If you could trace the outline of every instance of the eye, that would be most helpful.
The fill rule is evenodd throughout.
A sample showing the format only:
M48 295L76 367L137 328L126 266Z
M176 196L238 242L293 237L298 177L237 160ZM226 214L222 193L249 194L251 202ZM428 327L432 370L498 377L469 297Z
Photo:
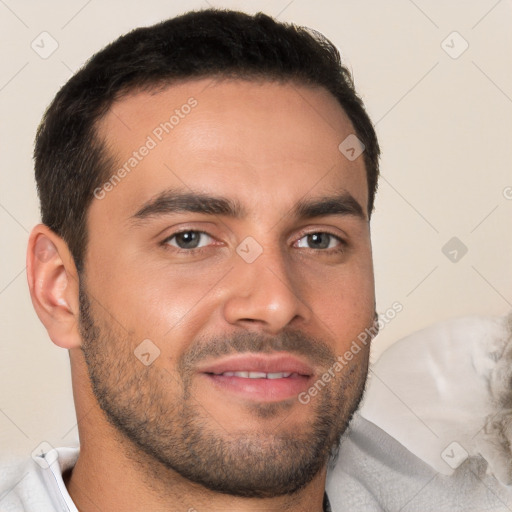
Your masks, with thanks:
M199 231L188 230L177 233L167 238L163 243L170 245L179 249L195 249L203 247L207 245L213 241L213 238L205 232Z
M326 249L332 249L344 245L344 241L340 238L332 234L325 232L317 232L315 233L311 233L304 236L297 241L297 247L304 248L325 250Z

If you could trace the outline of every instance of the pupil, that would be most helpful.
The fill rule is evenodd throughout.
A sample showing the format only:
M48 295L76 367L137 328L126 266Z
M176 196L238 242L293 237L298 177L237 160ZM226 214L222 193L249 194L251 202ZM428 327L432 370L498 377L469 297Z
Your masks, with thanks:
M324 233L317 233L309 235L308 236L308 242L316 248L321 248L323 249L328 247L329 245L329 237Z
M182 248L196 248L198 244L200 238L198 232L189 231L191 232L187 232L179 233L176 237L177 244Z

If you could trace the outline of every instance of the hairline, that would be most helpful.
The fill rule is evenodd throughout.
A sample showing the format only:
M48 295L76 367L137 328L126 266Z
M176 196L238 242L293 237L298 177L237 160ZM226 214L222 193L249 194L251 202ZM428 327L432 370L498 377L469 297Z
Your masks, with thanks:
M103 112L91 123L91 133L93 140L98 144L97 149L100 153L99 160L103 163L98 173L98 186L107 181L115 174L122 161L116 154L111 141L107 141L106 134L102 132L102 125L108 115L112 113L115 105L141 94L157 95L164 92L173 87L210 79L217 84L224 82L239 82L254 83L262 85L266 83L275 83L283 85L294 85L311 90L321 90L328 93L335 101L350 124L351 131L358 133L350 116L338 98L328 88L321 84L309 81L299 76L280 76L276 74L260 72L228 73L214 73L174 79L162 79L131 87L129 85L119 91L115 98L104 105ZM372 212L369 207L371 193L368 177L369 170L366 162L363 157L364 168L368 191L368 202L365 206L370 220ZM86 216L92 201L92 197L87 206Z

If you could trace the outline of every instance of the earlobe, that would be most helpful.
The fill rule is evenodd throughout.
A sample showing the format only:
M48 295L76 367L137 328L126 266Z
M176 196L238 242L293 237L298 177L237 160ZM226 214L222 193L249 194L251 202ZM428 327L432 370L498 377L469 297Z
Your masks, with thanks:
M56 234L45 225L40 224L33 229L29 239L27 255L27 276L32 302L39 318L46 328L51 339L58 346L69 349L79 347L81 342L78 327L78 316L79 312L78 301L78 274L72 257L66 243Z

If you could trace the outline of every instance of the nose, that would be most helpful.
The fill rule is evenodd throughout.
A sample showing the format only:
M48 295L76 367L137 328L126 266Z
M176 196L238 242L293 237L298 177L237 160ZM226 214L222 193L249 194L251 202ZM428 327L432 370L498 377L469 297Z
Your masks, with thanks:
M303 287L299 281L300 276L295 275L293 267L279 249L272 251L265 250L254 262L249 263L240 258L236 260L234 269L230 274L230 281L223 307L223 312L225 320L232 325L252 330L260 330L270 334L275 334L288 326L298 326L309 321L312 313L303 296Z

